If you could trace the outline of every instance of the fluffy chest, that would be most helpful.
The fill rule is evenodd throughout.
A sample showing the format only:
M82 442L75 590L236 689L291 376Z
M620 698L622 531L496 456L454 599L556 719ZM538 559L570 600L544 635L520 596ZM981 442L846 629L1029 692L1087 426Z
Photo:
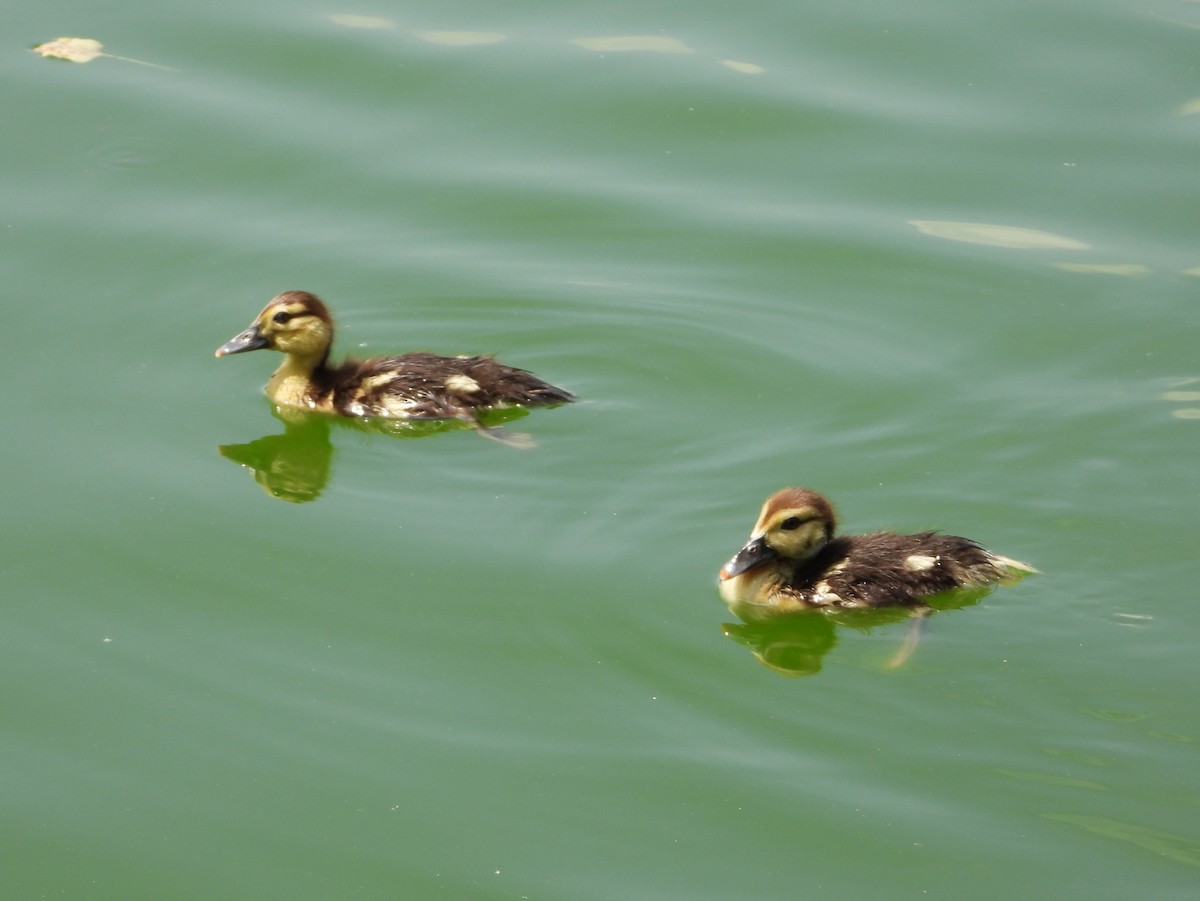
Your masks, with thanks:
M308 373L285 364L272 375L267 385L266 392L269 398L278 405L314 410L330 410L329 404L322 405L312 393L312 384Z
M764 612L785 613L814 609L855 607L864 606L859 600L840 588L845 579L843 573L848 561L841 561L823 569L809 574L800 574L794 564L778 561L756 567L731 579L719 582L719 594L730 607L746 606L758 608Z

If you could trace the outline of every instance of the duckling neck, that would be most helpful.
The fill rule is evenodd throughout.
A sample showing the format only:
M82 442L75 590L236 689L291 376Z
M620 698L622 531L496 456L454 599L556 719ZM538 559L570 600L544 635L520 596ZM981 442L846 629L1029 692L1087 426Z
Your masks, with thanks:
M292 353L286 354L283 362L272 375L267 384L266 393L274 403L285 406L306 407L311 405L314 384L319 373L326 368L328 353L328 348L322 354L304 355Z

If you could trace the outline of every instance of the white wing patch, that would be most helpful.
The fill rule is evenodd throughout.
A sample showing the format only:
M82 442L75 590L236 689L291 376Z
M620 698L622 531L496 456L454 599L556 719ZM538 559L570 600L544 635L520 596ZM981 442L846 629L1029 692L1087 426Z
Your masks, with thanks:
M935 556L913 554L904 559L904 568L913 572L924 572L933 568L939 562L939 557Z
M843 603L843 599L831 589L830 585L827 580L823 580L814 586L812 597L812 602L817 605L826 605Z
M414 400L392 395L385 395L379 399L378 404L383 410L385 416L399 418L407 418L418 405Z
M384 385L391 381L395 378L395 373L385 372L363 379L360 383L357 390L360 395L364 395L379 387Z
M462 374L458 374L450 376L446 379L445 384L446 388L451 391L462 394L468 394L476 392L480 390L480 384L469 376Z

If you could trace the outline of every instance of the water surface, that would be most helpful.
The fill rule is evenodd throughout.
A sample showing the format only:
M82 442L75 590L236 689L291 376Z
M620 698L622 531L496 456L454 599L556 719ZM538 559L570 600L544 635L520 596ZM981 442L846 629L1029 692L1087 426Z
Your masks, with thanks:
M12 897L479 898L980 897L1191 898L1200 865L1195 757L1197 419L1195 149L1195 3L1021 3L991 10L944 3L787 5L754 3L299 8L267 2L177 9L26 4L11 16L4 167L9 422L5 578L11 613L4 638L6 878ZM786 484L807 484L833 497L849 530L945 528L1037 565L1041 575L934 618L912 659L892 670L905 622L770 638L811 643L804 676L764 664L715 595L715 571L742 542L765 495ZM303 503L281 501L217 449L286 433L259 390L275 361L260 353L216 361L211 353L278 290L317 291L336 311L342 351L493 352L579 394L581 403L514 421L539 447L519 453L461 430L405 440L340 427L267 443L297 452ZM1070 241L1012 248L923 233L914 220L1024 228ZM95 37L110 51L175 71L103 57L82 65L41 59L25 48L60 35ZM642 36L641 50L589 49L591 38ZM383 18L370 29L331 15Z

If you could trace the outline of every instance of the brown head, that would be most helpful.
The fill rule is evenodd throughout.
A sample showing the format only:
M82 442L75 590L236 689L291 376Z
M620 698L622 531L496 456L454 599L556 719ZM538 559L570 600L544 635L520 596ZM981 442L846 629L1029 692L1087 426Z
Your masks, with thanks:
M719 578L723 581L734 577L766 561L779 558L799 562L815 554L832 539L836 525L836 515L830 502L819 493L803 488L785 488L772 495L764 504L749 540L741 549L719 572Z
M333 323L326 305L315 295L301 291L288 291L277 295L268 303L248 327L216 350L217 357L261 349L272 349L301 358L321 362L327 356L333 337Z

